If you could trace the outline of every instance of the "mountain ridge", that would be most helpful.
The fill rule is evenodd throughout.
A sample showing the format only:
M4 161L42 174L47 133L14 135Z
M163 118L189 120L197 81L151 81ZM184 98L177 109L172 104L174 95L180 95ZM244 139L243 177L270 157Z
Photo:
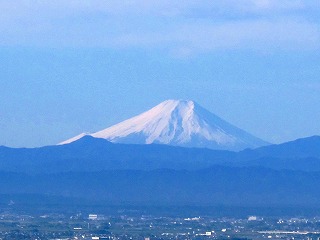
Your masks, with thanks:
M142 145L138 144L130 144L112 143L104 139L96 138L90 136L86 136L78 140L69 144L48 146L39 148L17 148L0 147L0 171L27 172L46 172L91 171L129 169L149 170L162 168L175 169L195 170L209 167L213 165L219 165L239 167L246 167L250 166L267 167L273 169L286 169L308 171L320 171L320 137L315 137L300 139L287 143L237 152L233 152L224 150L216 150L201 148L187 148L157 144ZM309 151L310 147L318 146L314 151ZM273 150L275 147L281 149L278 152ZM294 149L289 146L295 146ZM282 152L286 152L285 156Z
M85 204L103 203L107 205L118 204L123 206L127 204L182 206L220 206L224 204L229 206L264 207L305 207L318 208L320 201L320 193L317 188L320 183L320 137L313 137L301 139L287 143L238 152L193 148L187 148L155 144L144 145L132 144L111 143L106 140L89 136L84 137L69 144L29 149L25 148L19 149L0 147L0 195L11 195L18 194L27 196L33 194L48 197L47 203L57 198L62 198L68 201L82 198ZM317 147L313 152L308 150Z

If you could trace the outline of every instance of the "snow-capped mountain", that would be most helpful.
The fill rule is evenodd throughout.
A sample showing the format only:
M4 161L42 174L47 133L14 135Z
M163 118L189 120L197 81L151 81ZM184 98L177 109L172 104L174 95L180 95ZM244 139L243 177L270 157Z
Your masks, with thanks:
M203 108L193 101L177 100L168 100L139 115L102 130L94 133L83 133L59 144L67 144L77 140L87 135L97 138L102 138L115 143L146 144L154 143L188 147L204 147L213 149L234 150L241 150L245 148L254 148L269 144L262 140L230 124L219 117Z

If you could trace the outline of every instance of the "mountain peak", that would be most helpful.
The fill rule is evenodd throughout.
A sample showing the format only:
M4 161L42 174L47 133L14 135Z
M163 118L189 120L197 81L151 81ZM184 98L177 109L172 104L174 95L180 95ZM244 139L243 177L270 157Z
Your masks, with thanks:
M94 137L107 139L108 141L122 143L149 144L154 143L190 147L205 147L214 149L235 150L239 150L250 147L252 148L268 144L263 141L228 123L214 114L208 111L193 101L189 100L166 100L147 111L141 114L95 133L89 135ZM85 136L81 134L60 144L69 143Z
M174 99L169 99L167 100L166 100L160 103L159 105L175 105L177 106L182 105L190 107L194 107L195 103L196 104L195 102L191 100L187 100L179 99L178 100Z
M188 100L167 100L162 102L153 108L148 111L146 112L148 112L159 115L163 115L168 114L173 112L174 110L183 112L183 113L195 111L194 110L196 104L194 101Z
M195 108L199 106L196 102L191 100L186 100L180 99L178 100L174 99L170 99L162 102L153 108L164 108L167 110L175 108L189 109L190 111L195 109Z

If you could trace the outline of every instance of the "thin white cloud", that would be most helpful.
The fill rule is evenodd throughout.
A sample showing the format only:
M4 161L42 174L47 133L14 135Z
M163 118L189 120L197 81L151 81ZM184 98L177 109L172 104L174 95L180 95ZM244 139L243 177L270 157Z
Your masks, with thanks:
M294 50L318 49L320 41L320 31L319 22L310 21L306 15L308 11L316 11L320 9L316 1L288 0L263 0L189 1L165 0L161 1L149 0L132 0L114 1L93 0L45 1L24 0L10 1L0 0L0 45L16 45L61 47L88 47L125 48L129 47L148 48L164 48L173 53L181 56L224 49L251 49L266 52L279 49Z
M227 13L234 12L240 13L244 12L249 13L267 11L271 11L274 13L278 11L304 9L316 5L317 1L287 0L226 0L222 1L202 0L197 1L191 0L186 0L182 1L176 0L164 0L160 1L156 0L97 0L53 0L44 0L40 1L32 0L16 0L14 1L0 0L1 17L19 18L19 16L33 15L35 16L39 15L54 16L69 15L87 12L104 13L114 15L132 14L173 15L182 15L194 11L201 12L214 11L218 13Z
M219 23L198 22L179 25L169 31L144 33L136 34L133 32L119 36L114 40L114 44L123 47L132 46L137 47L141 46L146 47L160 47L166 46L179 55L179 51L183 55L188 55L199 52L203 52L216 50L241 49L250 49L265 52L272 52L280 49L285 50L307 50L320 48L320 31L319 26L300 20L290 19L283 19L270 21L266 20L242 21L238 21Z

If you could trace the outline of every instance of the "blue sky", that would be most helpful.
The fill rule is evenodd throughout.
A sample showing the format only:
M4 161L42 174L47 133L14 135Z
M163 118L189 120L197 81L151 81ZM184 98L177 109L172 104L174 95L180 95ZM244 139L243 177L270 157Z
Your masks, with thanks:
M38 1L24 0L8 1L0 0L0 145L19 147L30 147L54 144L85 131L91 132L99 130L146 110L166 99L191 99L233 124L267 141L278 143L302 137L320 134L320 1L278 0L179 1L171 0L104 1L100 0Z

